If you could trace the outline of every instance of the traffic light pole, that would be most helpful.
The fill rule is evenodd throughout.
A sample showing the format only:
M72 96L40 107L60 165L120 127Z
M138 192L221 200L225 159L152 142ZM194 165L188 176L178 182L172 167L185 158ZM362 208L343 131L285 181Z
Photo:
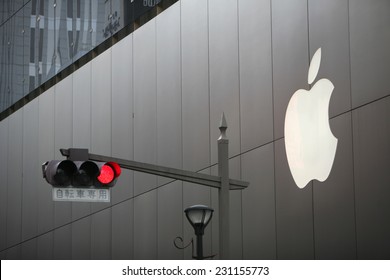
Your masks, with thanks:
M219 250L221 259L229 259L230 253L230 210L229 177L228 147L229 141L226 135L227 125L224 115L222 115L221 123L219 128L220 130L220 136L218 139L218 174L221 179L221 186L218 191L219 193L219 234L220 232L219 241Z
M151 174L187 182L203 185L219 189L219 233L220 259L229 259L230 255L229 244L230 244L229 231L229 190L238 190L247 188L250 183L243 181L229 178L228 146L229 142L226 134L227 126L225 116L222 116L220 127L220 136L218 140L218 176L203 174L191 171L184 170L162 166L146 163L106 156L93 154L88 153L88 149L60 149L61 154L71 160L87 160L107 162L115 162L125 169Z

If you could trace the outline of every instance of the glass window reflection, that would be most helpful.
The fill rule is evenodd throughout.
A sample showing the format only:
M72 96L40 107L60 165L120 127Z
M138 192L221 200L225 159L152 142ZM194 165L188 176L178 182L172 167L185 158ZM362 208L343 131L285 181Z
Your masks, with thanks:
M16 0L14 1L1 1L0 6L0 112L4 111L16 102L37 88L119 31L150 11L163 0L28 0Z

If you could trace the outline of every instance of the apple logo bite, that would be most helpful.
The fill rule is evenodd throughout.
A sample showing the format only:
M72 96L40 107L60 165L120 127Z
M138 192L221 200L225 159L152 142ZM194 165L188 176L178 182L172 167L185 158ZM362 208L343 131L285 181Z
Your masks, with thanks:
M334 86L330 80L326 79L321 79L313 85L309 91L302 89L297 90L290 99L286 112L284 129L286 153L289 167L295 182L299 188L304 188L311 180L315 179L322 182L328 178L334 161L338 140L331 132L329 124L329 116L328 112L330 99ZM308 83L312 84L316 77L320 66L321 58L321 47L314 54L309 67L308 76Z

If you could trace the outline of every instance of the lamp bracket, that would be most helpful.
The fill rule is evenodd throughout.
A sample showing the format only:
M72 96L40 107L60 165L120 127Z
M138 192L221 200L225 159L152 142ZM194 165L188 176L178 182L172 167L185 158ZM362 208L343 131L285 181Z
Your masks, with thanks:
M190 241L187 245L183 246L180 246L176 244L177 240L181 240L180 241L183 245L184 241L183 238L178 236L178 237L175 238L173 242L175 247L178 249L184 249L188 247L190 245L192 245L192 252L193 250L193 239L192 237Z

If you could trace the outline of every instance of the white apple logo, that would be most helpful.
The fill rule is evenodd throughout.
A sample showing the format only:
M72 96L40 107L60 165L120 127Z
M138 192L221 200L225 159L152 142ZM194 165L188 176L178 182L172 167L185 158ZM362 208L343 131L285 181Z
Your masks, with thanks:
M328 112L330 99L334 86L328 79L322 79L315 83L309 91L302 89L297 90L293 95L290 100L286 111L284 133L285 137L285 145L288 162L293 178L299 188L304 188L310 180L316 179L322 182L327 179L331 170L335 156L338 139L335 138L330 129ZM310 64L308 74L308 83L312 84L316 77L320 66L321 58L321 48L319 48L314 55Z

